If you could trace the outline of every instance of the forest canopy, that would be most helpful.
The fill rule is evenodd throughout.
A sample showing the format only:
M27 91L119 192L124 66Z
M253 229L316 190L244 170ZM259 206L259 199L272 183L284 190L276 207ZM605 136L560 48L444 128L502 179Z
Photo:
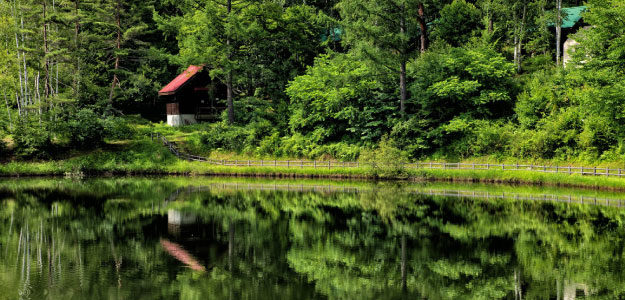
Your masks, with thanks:
M436 158L459 159L480 156L567 160L617 160L625 158L625 40L625 0L443 0L341 0L296 2L279 0L158 0L136 1L108 0L4 0L0 2L0 86L3 108L0 117L0 150L22 158L47 158L53 150L97 148L107 140L134 138L128 115L137 115L154 122L165 120L165 106L157 91L190 65L205 65L212 80L223 84L228 90L220 120L197 125L199 150L208 151L218 150L260 155L316 158L326 156L346 160L357 159L362 152L377 148L380 142L398 149L408 159Z

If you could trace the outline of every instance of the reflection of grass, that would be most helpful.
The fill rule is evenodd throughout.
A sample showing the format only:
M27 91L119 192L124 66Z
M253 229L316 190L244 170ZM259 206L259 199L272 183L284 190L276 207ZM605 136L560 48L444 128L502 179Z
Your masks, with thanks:
M0 180L0 190L41 189L57 189L72 190L81 189L85 193L115 189L139 189L143 193L157 193L162 192L166 196L180 188L209 186L211 190L227 193L246 192L248 184L253 191L262 185L266 190L272 190L275 185L277 190L286 190L296 192L301 189L307 192L311 191L313 187L315 191L323 193L327 191L340 192L345 190L350 191L354 189L364 193L372 192L376 193L380 192L398 195L410 192L451 191L473 191L479 193L490 193L494 195L504 194L509 197L513 194L533 196L550 195L565 197L570 195L577 199L584 196L589 202L592 198L607 199L625 199L625 193L607 190L595 190L549 186L454 182L430 182L384 181L376 182L367 180L337 179L279 178L235 177L175 176L157 177L142 177L88 178L81 180L77 180L70 178L28 178Z
M140 140L115 143L111 143L101 149L59 160L36 162L12 162L0 165L0 175L9 176L42 175L62 175L68 173L80 173L98 175L148 175L152 174L171 175L217 175L240 176L300 177L321 178L369 178L370 170L364 167L358 168L318 168L306 167L300 168L294 167L290 168L266 166L238 167L218 166L200 162L190 162L179 160L160 145L145 138ZM516 183L521 183L556 186L574 186L625 190L625 180L617 178L598 177L575 175L542 173L525 171L477 170L421 170L407 170L404 178L463 182Z

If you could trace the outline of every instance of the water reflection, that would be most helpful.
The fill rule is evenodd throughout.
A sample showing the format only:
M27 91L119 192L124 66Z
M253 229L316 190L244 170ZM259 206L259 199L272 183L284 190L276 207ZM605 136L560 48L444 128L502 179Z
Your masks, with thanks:
M226 299L314 299L319 298L370 299L550 299L617 298L624 296L624 273L621 267L625 242L623 235L624 211L614 205L594 205L593 201L576 204L561 199L608 199L607 203L620 203L618 194L610 193L589 195L589 191L551 190L538 195L530 189L505 187L490 188L466 186L376 185L358 183L354 186L323 182L209 182L175 178L155 179L130 179L73 181L63 180L0 181L0 291L0 299L133 299L137 298ZM531 197L506 197L506 195L531 195ZM486 193L492 197L475 197ZM550 202L545 195L554 195Z

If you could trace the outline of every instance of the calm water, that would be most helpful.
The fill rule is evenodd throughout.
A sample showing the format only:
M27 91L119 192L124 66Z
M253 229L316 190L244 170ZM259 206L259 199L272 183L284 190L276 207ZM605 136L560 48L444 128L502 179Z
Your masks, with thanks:
M0 180L0 299L520 299L625 298L624 235L625 209L593 204L618 203L625 195L589 191L497 186L389 184L376 184L360 182L277 181L171 178L126 178L90 180L48 179ZM574 201L586 197L585 204L567 203L570 195Z

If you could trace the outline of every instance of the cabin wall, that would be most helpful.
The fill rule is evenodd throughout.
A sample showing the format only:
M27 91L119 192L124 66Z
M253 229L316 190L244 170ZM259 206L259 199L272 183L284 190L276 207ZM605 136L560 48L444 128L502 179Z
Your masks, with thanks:
M167 117L167 125L174 127L193 124L197 123L195 116L194 109L190 109L188 104L176 102L172 103L166 103Z
M180 114L178 115L167 115L167 123L169 126L176 127L185 125L189 125L197 123L197 121L195 118L195 114Z

